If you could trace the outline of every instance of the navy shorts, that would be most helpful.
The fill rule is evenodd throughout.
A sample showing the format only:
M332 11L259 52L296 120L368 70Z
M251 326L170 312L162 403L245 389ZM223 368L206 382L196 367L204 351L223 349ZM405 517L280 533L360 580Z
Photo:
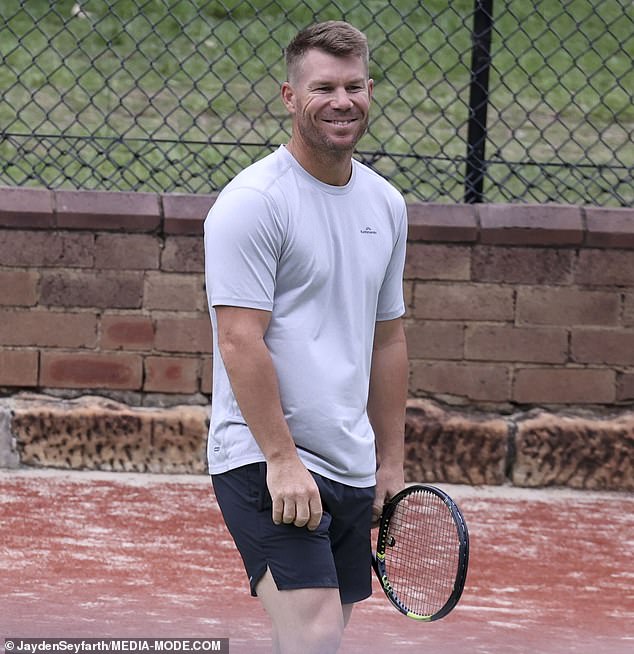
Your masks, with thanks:
M252 595L256 595L255 587L268 567L279 590L326 587L339 589L342 604L347 604L367 598L371 593L371 548L370 537L372 505L375 487L359 488L349 486L312 473L320 491L324 516L315 531L286 524L275 525L272 519L272 502L266 483L266 463L254 463L212 477L215 494L226 524L241 556L248 576Z

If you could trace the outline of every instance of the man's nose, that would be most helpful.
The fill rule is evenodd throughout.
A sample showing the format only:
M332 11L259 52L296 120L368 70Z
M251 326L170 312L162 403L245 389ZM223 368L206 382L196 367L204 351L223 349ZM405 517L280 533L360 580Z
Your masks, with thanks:
M349 95L348 91L344 88L336 88L334 91L333 96L331 100L331 106L340 110L345 109L349 109L353 104Z

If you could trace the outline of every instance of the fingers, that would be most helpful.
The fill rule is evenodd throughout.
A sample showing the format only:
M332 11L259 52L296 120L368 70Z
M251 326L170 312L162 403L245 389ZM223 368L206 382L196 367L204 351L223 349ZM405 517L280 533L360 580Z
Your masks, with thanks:
M270 463L267 467L267 483L272 501L272 519L275 524L284 524L306 527L311 530L316 529L322 518L322 505L318 487L314 479L299 459L295 459L291 464L275 465Z
M278 525L283 522L284 504L283 498L273 498L272 505L272 519L274 524Z
M310 513L309 518L307 521L306 525L309 530L315 530L321 522L323 511L320 497L318 496L317 498L313 498L309 503Z
M297 519L297 508L294 502L286 501L285 500L282 518L282 522L285 524L294 524Z
M377 484L377 487L375 491L375 495L372 507L372 526L375 527L379 524L385 503L388 499L388 493L381 488Z
M378 468L376 478L375 496L372 509L372 525L376 526L379 524L385 503L387 502L404 487L404 483L402 463L394 467L383 465Z
M376 526L379 524L382 513L383 508L383 504L378 505L374 504L372 507L372 526Z
M321 501L318 495L312 495L307 499L284 498L280 497L273 500L272 513L272 519L275 524L292 524L298 527L306 527L310 530L315 530L321 521L323 512Z

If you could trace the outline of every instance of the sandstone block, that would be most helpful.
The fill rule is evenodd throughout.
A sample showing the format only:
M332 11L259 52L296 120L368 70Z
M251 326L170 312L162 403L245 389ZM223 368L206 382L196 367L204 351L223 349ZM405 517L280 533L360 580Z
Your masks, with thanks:
M564 416L540 413L519 422L515 442L515 461L512 473L512 483L519 486L536 487L553 485L595 490L634 490L634 413L626 413L612 418Z
M12 412L11 431L16 441L21 464L42 467L133 472L178 473L204 473L206 468L205 448L208 424L208 410L201 406L181 406L164 409L134 408L112 401L94 397L63 401L50 399L17 402Z
M500 485L505 482L505 474L508 446L508 426L504 419L494 416L482 416L445 410L430 402L419 401L409 403L406 419L405 442L405 472L407 481Z

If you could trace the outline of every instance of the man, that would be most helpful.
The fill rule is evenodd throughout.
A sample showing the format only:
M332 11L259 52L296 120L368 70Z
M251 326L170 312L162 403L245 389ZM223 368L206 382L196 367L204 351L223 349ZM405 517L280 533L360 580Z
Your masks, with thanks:
M368 52L366 36L345 22L332 21L308 27L293 39L286 51L288 80L281 86L281 97L293 120L290 143L241 172L221 193L205 221L206 278L214 336L214 382L208 456L216 497L249 575L252 594L257 596L272 619L274 651L283 654L337 652L353 603L371 595L370 522L379 518L384 501L402 488L404 418L407 389L407 354L401 318L404 312L402 288L407 219L404 199L388 182L351 158L356 144L366 130L373 87L368 71Z

